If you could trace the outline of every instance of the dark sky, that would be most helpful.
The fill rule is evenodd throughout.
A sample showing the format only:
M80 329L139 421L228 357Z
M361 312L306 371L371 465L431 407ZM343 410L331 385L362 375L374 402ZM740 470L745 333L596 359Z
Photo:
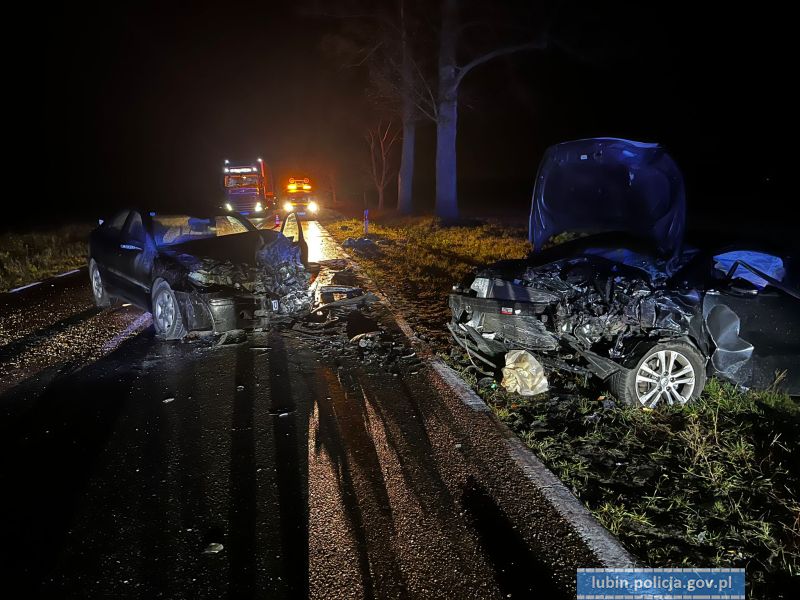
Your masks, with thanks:
M162 2L74 3L32 14L36 7L8 22L19 24L24 42L6 50L13 109L8 114L17 171L7 189L7 198L25 198L15 204L52 221L103 214L121 205L208 207L219 198L219 164L224 157L262 157L283 169L301 170L332 162L337 164L344 194L358 195L364 189L358 165L363 151L364 74L355 69L341 69L322 50L321 39L341 26L335 20L304 17L290 2ZM468 76L462 89L459 137L459 183L463 205L473 208L486 201L524 212L539 158L549 144L580 137L610 136L663 142L686 172L690 206L706 215L721 210L742 210L744 199L759 198L759 215L781 215L792 169L781 148L795 117L789 89L795 67L783 30L788 18L763 2L745 11L729 5L699 10L696 3L623 3L561 2L553 28L555 43L545 52L521 54L491 62ZM417 202L423 208L433 204L433 126L422 124L418 142Z

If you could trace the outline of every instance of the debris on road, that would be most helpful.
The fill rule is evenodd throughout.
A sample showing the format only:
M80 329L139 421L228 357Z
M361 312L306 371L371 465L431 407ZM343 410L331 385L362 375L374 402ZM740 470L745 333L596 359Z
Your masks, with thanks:
M245 331L241 329L237 329L225 332L220 336L215 345L219 346L237 344L247 341L247 336Z
M317 306L304 317L296 319L290 329L307 337L315 348L325 357L337 358L348 357L360 360L363 364L377 366L397 377L404 370L411 374L418 373L422 363L413 350L399 340L404 338L381 323L384 314L377 296L364 289L356 272L351 269L349 261L327 261L317 283Z
M173 402L176 399L173 397L168 397L170 398L165 398L162 402L166 404L169 403Z
M216 554L223 550L224 548L223 544L214 542L211 542L205 549L203 553L206 554Z

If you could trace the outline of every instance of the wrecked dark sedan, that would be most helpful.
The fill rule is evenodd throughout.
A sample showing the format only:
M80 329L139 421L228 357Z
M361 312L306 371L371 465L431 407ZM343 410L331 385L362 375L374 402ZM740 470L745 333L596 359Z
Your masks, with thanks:
M533 251L527 259L503 261L480 270L455 287L449 299L453 317L449 327L456 342L467 351L476 366L489 373L501 367L505 353L513 349L529 350L549 370L571 371L601 378L618 399L635 405L682 404L699 396L709 376L716 376L749 389L776 385L793 394L800 394L800 274L794 257L770 249L745 244L705 249L684 247L685 203L683 179L675 163L660 145L605 138L562 143L547 150L535 182L529 230ZM588 235L542 250L548 239L564 231Z
M231 213L207 216L163 215L134 210L125 210L104 222L91 233L89 245L89 272L92 289L97 306L107 306L116 299L122 299L151 312L157 334L164 339L181 339L189 332L208 332L216 334L236 329L259 329L307 310L311 303L309 288L310 275L303 262L303 236L295 243L278 231L256 229L248 220Z

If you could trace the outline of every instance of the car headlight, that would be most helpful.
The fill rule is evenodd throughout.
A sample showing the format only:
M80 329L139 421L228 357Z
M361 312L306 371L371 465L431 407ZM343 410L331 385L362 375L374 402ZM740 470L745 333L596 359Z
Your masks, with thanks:
M290 202L285 202L283 206L284 210L287 212L292 212L293 210L293 204Z
M309 202L308 207L309 211L313 213L317 213L319 209L319 208L318 204L314 201L310 201L312 202Z
M230 203L226 203L225 205L225 209L228 211L232 212L233 210L233 208L231 204Z
M262 206L261 202L257 202L255 206L255 211L258 212L262 211Z

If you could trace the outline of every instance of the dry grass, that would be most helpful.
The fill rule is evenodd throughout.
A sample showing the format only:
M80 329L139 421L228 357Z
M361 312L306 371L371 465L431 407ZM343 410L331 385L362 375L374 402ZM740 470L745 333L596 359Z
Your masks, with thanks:
M91 230L91 225L68 225L57 229L44 232L16 233L6 233L0 236L0 291L5 291L66 271L86 265L88 235Z

